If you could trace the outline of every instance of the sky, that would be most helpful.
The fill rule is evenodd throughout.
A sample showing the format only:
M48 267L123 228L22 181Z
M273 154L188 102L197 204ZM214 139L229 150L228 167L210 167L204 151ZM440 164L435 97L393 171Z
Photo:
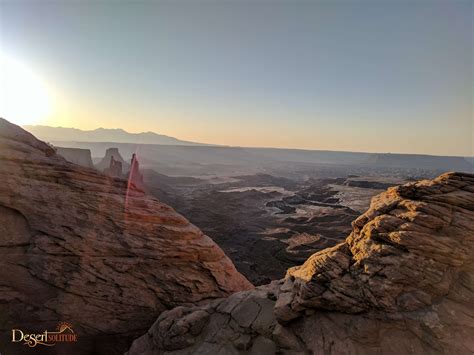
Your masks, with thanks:
M473 0L399 0L229 1L118 1L17 1L0 0L0 50L3 60L0 69L0 115L18 124L40 124L84 129L107 128L122 128L131 132L152 131L191 141L238 146L299 148L355 151L416 153L473 156Z

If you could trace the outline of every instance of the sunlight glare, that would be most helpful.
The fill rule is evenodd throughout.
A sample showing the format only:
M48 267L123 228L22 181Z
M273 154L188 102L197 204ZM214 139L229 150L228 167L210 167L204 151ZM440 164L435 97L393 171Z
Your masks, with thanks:
M48 116L51 111L51 99L45 84L32 70L22 63L12 58L0 53L0 116L18 125L37 124Z

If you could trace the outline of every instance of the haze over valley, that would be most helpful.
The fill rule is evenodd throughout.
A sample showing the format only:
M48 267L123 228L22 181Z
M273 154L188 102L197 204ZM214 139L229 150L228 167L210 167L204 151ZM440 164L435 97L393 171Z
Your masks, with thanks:
M56 314L63 314L80 337L76 344L57 344L72 354L111 353L147 354L173 352L178 354L224 352L267 354L304 351L321 347L337 355L342 334L345 346L363 353L375 343L383 349L382 353L394 354L416 348L417 353L430 353L432 347L467 355L472 343L471 306L474 297L471 284L474 219L473 173L447 173L433 179L417 181L437 174L433 169L383 167L370 168L360 164L281 162L266 161L272 174L257 172L237 175L235 170L225 173L220 164L203 164L209 172L198 176L171 176L159 172L159 163L152 169L143 167L139 148L131 157L112 146L94 163L89 149L56 147L45 143L8 121L0 119L0 172L4 183L0 185L1 277L0 308L5 319L0 325L4 335L7 329L34 329L38 320L50 330L55 326ZM27 349L3 335L1 349L26 354ZM423 329L433 322L433 313L438 333L422 330L420 341L409 329ZM185 147L152 145L156 150L165 147L195 149L221 147ZM378 329L361 342L364 329ZM27 306L37 301L48 307ZM197 172L195 165L181 169ZM329 341L320 331L331 333ZM462 317L452 310L462 310Z
M139 159L144 189L182 214L212 238L226 253L237 267L253 284L260 285L283 277L288 268L299 264L316 251L335 245L344 239L350 231L352 220L368 208L371 198L389 187L421 179L432 178L446 171L474 171L471 160L459 157L420 155L318 151L288 149L231 147L192 145L163 144L142 144L143 136L139 134L129 134L122 130L99 130L104 142L88 141L97 137L98 131L86 132L68 129L70 141L55 141L63 134L64 128L34 127L26 126L32 132L49 137L57 152L71 162L109 174L112 160L120 162L124 173L129 168L133 153ZM116 137L116 132L120 132L119 140L128 142L109 142ZM160 135L148 133L148 137L160 139Z
M474 0L442 0L182 1L72 1L0 0L0 355L474 355L474 129L473 110Z

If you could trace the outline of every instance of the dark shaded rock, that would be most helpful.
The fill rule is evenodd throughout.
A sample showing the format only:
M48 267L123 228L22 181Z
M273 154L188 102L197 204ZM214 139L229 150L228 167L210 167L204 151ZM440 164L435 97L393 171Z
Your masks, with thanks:
M348 180L344 182L344 185L354 187L366 188L375 189L379 189L383 190L396 185L397 184L379 182L377 181L354 180L352 180L348 179Z
M294 213L296 210L296 208L292 206L288 206L285 202L281 200L276 200L278 201L270 201L266 203L266 206L269 207L274 207L279 209L283 212L282 213L288 214L289 213Z
M292 195L294 196L285 197L284 196L283 201L291 205L297 205L306 203L306 200L300 196L298 195Z

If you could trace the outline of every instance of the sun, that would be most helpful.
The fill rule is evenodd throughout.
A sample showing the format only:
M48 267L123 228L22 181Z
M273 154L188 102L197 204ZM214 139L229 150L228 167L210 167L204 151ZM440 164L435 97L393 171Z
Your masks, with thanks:
M52 107L51 99L47 87L40 77L24 64L12 58L0 53L0 116L18 125L36 124L40 122L50 114Z

